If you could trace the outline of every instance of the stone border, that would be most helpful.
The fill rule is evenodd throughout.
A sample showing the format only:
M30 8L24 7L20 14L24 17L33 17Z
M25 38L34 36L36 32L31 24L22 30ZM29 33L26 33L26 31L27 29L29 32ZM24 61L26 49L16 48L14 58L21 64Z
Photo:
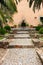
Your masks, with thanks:
M39 52L36 52L38 56L41 61L42 65L43 65L43 62L39 54L37 53Z
M35 48L35 50L42 64L43 65L43 61L40 55L37 51L37 48Z
M10 49L7 49L5 54L0 61L1 64L4 60L9 50Z

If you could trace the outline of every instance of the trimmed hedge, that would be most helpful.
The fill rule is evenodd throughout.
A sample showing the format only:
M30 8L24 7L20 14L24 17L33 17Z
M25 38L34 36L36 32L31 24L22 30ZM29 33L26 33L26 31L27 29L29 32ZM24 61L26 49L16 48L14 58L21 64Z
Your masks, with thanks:
M43 27L41 26L37 26L36 29L36 31L38 31Z
M4 28L0 28L0 34L3 35L7 32L6 31Z
M43 34L43 28L40 28L39 33L42 34Z
M10 31L11 29L11 27L7 25L8 26L6 26L3 28L7 31Z

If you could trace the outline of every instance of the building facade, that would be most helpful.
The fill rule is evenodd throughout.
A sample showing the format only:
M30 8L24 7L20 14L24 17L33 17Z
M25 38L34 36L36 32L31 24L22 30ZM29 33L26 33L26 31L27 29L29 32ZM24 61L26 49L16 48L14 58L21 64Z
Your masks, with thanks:
M13 25L14 26L15 25L19 26L17 25L21 24L22 20L24 19L27 24L30 25L36 26L40 24L41 24L40 19L41 16L43 16L43 11L42 6L40 11L36 10L35 13L33 12L32 8L29 8L29 2L28 4L27 0L22 0L19 4L18 2L17 8L18 12L16 13L14 13L13 17L12 15L13 21L13 23L8 24L12 26Z

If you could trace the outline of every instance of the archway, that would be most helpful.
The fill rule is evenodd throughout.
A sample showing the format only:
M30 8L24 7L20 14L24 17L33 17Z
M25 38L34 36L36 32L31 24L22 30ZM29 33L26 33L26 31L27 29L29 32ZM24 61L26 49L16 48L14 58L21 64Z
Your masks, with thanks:
M26 27L26 23L25 20L22 20L21 25L21 27Z
M25 19L23 19L18 25L18 27L20 27L24 28L29 27L29 25Z

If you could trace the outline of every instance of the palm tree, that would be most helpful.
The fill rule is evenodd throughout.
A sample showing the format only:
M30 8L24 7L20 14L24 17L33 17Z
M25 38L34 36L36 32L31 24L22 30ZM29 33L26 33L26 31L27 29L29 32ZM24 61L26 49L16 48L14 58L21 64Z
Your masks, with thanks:
M0 24L2 27L2 23L5 23L9 21L10 20L12 20L12 17L11 17L14 12L17 12L17 8L15 3L14 0L0 0Z
M18 6L18 2L21 2L21 0L15 0L15 1Z
M33 3L33 10L35 13L35 9L41 10L40 9L42 4L42 8L43 6L43 0L30 0L29 3L29 7L31 7ZM40 17L40 21L42 24L43 27L43 17Z
M33 4L33 9L34 13L36 8L37 9L40 10L41 6L41 3L43 7L43 0L27 0L28 3L29 1L29 5L30 9ZM17 4L23 0L14 0L16 1L16 5Z
M18 2L21 2L23 0L15 0L15 1L14 3L14 0L0 0L0 22L5 23L10 20L12 20L11 15L15 12L17 12L17 8L16 5L17 3L18 5ZM33 4L33 9L34 13L36 8L37 9L39 10L41 6L41 3L43 7L43 0L27 0L28 3L29 1L29 6L30 8ZM16 3L15 5L15 2L16 2Z
M41 6L41 3L43 7L43 0L30 0L29 2L29 6L30 8L33 4L33 10L35 13L35 9L36 9L40 10Z

